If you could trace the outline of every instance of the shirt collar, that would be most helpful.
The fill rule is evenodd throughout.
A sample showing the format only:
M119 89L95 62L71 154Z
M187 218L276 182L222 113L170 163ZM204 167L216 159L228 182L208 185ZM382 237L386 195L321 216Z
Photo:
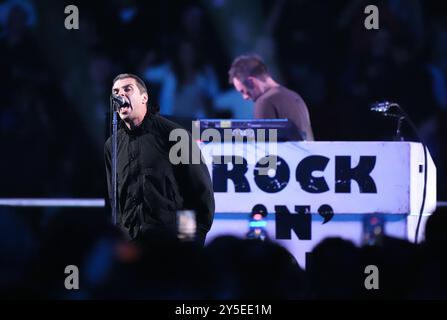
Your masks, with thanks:
M257 100L263 96L269 91L274 88L277 88L281 86L279 85L277 86L272 86L268 88L255 99L254 100L255 103Z
M124 122L125 121L121 121L121 125L125 132L130 135L137 135L147 131L151 126L153 117L150 112L148 108L144 118L143 119L142 123L137 127L133 129L132 130L128 128Z

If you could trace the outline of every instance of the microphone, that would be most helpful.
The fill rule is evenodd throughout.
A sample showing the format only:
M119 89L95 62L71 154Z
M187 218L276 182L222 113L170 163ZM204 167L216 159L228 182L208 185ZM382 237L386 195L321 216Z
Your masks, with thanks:
M396 105L387 101L383 101L385 102L376 102L371 104L370 106L370 110L373 111L383 113L388 112L391 107Z
M123 107L130 104L129 103L128 100L122 96L114 94L111 94L111 100L114 102L116 107L119 108Z

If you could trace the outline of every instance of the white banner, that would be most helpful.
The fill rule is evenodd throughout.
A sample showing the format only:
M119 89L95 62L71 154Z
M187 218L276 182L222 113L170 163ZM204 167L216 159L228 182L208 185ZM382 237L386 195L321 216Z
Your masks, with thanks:
M275 144L237 143L199 143L213 181L216 204L216 212L250 212L255 205L263 204L269 212L275 212L275 206L285 206L292 212L297 211L295 207L306 212L316 213L331 210L335 213L418 213L421 205L424 182L423 161L423 149L420 144L408 142L284 142ZM429 172L427 183L427 193L424 212L433 212L436 205L436 169L428 153ZM267 170L267 175L260 174L260 169L267 166L259 164L269 155L271 160L278 156L276 168Z

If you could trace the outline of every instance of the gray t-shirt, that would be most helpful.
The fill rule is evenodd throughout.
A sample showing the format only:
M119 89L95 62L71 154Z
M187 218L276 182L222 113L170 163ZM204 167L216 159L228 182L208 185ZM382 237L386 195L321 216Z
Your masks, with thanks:
M255 102L254 113L255 118L262 119L276 119L287 118L298 128L304 141L314 141L314 136L312 130L308 108L299 94L284 87L279 86L271 88L258 97Z

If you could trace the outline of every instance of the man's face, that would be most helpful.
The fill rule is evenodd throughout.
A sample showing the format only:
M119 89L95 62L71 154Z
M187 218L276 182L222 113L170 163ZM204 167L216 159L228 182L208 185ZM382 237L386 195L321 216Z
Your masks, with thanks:
M242 96L244 100L256 100L262 93L257 83L257 79L250 77L245 80L246 81L241 81L237 78L233 78L233 84L236 90L241 93Z
M141 93L134 78L125 78L116 81L113 85L112 92L123 97L128 101L128 105L121 107L118 111L120 118L125 121L130 121L142 115L145 110L148 97L147 93Z

